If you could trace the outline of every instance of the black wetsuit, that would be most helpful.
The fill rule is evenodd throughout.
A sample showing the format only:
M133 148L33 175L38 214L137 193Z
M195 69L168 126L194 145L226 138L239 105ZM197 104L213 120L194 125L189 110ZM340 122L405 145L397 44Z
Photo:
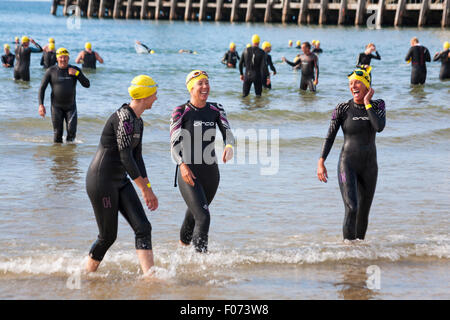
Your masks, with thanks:
M142 147L143 123L142 119L138 118L128 104L124 104L109 118L104 127L97 151L89 167L86 178L86 189L93 207L99 230L99 234L90 251L89 255L93 260L101 261L107 251L114 242L117 236L118 224L118 211L120 211L135 232L135 248L142 250L152 250L151 233L151 225L147 218L139 198L127 175L133 180L139 177L146 178L147 176L145 165L142 156Z
M410 48L405 58L405 61L409 61L409 59L412 59L411 62L412 67L411 72L411 84L424 84L426 80L427 72L426 63L431 61L429 50L425 47L421 45L415 45Z
M344 143L340 154L338 166L338 180L345 208L345 217L343 227L343 233L344 239L352 240L357 239L364 239L367 229L369 213L375 190L378 170L375 140L376 132L381 132L385 126L385 104L383 100L371 100L372 108L366 110L364 105L356 105L352 99L347 102L339 104L333 112L330 126L322 150L321 157L326 160L339 129L341 126L344 134Z
M14 69L14 78L17 80L30 81L30 73L29 69L30 63L30 57L32 52L42 52L43 50L39 44L35 43L36 48L32 48L29 46L26 48L21 45L17 45L15 50L16 58L16 63Z
M45 52L44 52L41 58L41 60L40 65L47 69L57 63L56 52L54 51L47 51Z
M263 86L266 88L271 89L271 84L270 82L267 86L267 79L270 78L270 74L269 67L275 73L276 73L276 69L274 65L273 66L272 58L270 54L266 53L265 62L265 66L263 76Z
M321 53L324 51L320 48L315 48L311 51L314 53Z
M450 52L450 48L435 55L433 61L441 61L440 75L439 76L440 80L443 80L450 79L450 60L449 56Z
M260 96L262 92L262 86L264 70L265 66L265 52L261 48L257 47L247 47L241 55L241 59L239 65L240 74L244 75L243 92L243 97L245 97L249 94L252 83L254 85L255 95ZM245 76L243 71L245 65Z
M297 66L301 67L302 77L301 75L300 88L302 90L306 90L309 88L310 91L315 92L317 87L314 85L315 75L315 68L317 71L317 78L319 74L318 58L316 54L312 53L309 55L304 54L300 56L296 62L291 62L286 59L286 63L296 68Z
M82 66L84 68L96 69L96 60L97 62L96 56L94 51L90 51L92 52L90 53L85 50L84 51L84 56Z
M89 88L90 84L89 80L84 75L78 67L70 65L65 69L60 69L58 65L56 65L47 69L47 70L42 80L39 92L39 105L44 104L45 91L49 83L50 83L52 89L51 96L51 111L54 134L54 143L61 143L62 140L64 120L66 122L67 134L66 141L73 141L76 135L77 123L76 92L76 87L77 79L84 88ZM69 67L75 69L80 72L78 76L73 76L69 75L68 71Z
M228 66L226 67L231 67L227 64L231 64L233 68L235 68L237 63L237 62L240 58L237 52L236 51L232 52L231 50L228 50L225 54L222 60L222 63L226 65Z
M8 55L2 55L1 60L3 65L4 64L8 64L10 66L7 68L13 68L14 66L15 55L10 52Z
M216 127L221 131L225 144L234 145L234 139L224 110L220 104L207 102L204 108L197 108L189 102L174 109L172 116L170 129L172 159L179 165L183 162L189 166L196 178L194 187L187 184L178 172L177 178L180 191L188 207L185 216L180 232L180 240L187 245L192 241L197 251L202 252L207 251L208 235L210 219L209 205L212 201L219 185L220 176L214 147Z
M370 54L365 54L365 52L359 54L357 62L357 66L368 65L370 65L372 59L381 60L381 56L379 55L378 51L374 51L376 55Z

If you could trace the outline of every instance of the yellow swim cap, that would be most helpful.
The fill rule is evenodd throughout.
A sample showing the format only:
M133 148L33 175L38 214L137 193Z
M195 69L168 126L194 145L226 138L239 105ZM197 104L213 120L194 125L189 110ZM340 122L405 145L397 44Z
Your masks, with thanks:
M146 98L156 93L158 85L156 83L152 78L146 75L141 75L137 76L132 80L131 85L128 89L128 91L132 99L141 99Z
M443 45L444 50L446 50L450 48L450 44L447 40Z
M320 44L320 41L318 40L316 40L316 44Z
M256 34L255 33L252 37L252 44L256 44L258 43L259 45L260 41L260 37Z
M19 39L20 38L16 36L15 39L15 41L18 41Z
M249 42L246 46L247 48L251 47L251 44Z
M22 44L23 43L29 42L29 38L27 36L23 36L21 40Z
M152 50L151 49L150 54L154 54L155 52L156 51Z
M90 48L91 50L92 46L90 42L86 42L85 45L85 49L89 50Z
M236 48L236 46L234 42L231 42L229 46L230 49Z
M312 40L312 42L310 42L314 45L316 42L316 40Z
M193 87L196 82L202 79L209 79L208 75L205 71L197 70L192 70L187 76L185 82L187 88L189 92L191 91Z
M372 69L370 66L366 69L362 69L360 68L356 69L351 73L348 76L349 81L354 79L357 80L361 81L366 87L366 88L370 88L371 84L370 85L371 79L370 73Z
M301 41L299 40L297 40L296 43L297 46L300 46L301 45Z
M268 41L264 41L262 45L262 49L264 50L264 49L272 47L271 46L271 45Z
M54 38L49 38L48 41L50 43L55 43L55 42Z
M48 47L50 51L51 50L54 50L55 48L55 44L53 43L49 43Z
M293 43L292 39L291 41L290 39L288 43L289 45L290 47Z
M4 49L10 49L10 45L8 44L4 44Z
M69 51L65 48L59 48L56 52L56 57L58 58L60 56L69 56Z

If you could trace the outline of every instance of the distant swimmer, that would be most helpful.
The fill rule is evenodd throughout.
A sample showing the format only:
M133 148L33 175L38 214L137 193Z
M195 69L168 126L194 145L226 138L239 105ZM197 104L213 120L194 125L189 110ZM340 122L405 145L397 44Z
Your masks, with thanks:
M430 62L431 60L430 54L428 49L420 44L418 39L415 37L410 40L411 47L406 55L405 59L409 64L411 61L411 84L415 85L418 84L424 84L426 80L427 73L426 62Z
M295 62L290 62L284 57L282 57L283 62L285 62L290 65L294 67L298 66L301 67L302 73L300 85L300 90L306 90L309 88L310 91L315 92L318 83L319 73L319 69L318 56L310 51L311 47L310 42L306 42L302 44L302 50L305 54L300 55L299 59Z
M13 68L14 66L15 55L10 52L10 45L8 44L4 44L4 55L1 56L2 66L6 68Z
M57 62L55 47L54 43L49 43L49 44L46 51L45 49L42 55L40 65L44 67L44 69L47 69L52 66L56 64Z
M443 47L443 51L439 52L436 53L433 59L433 61L441 61L441 65L440 72L439 76L440 80L445 80L450 79L450 44L448 41L444 43Z
M372 59L381 60L381 57L374 44L373 43L369 43L366 47L364 52L360 53L358 57L356 66L368 66L372 63L371 62ZM375 55L373 54L375 51Z
M250 89L253 83L256 96L261 96L262 90L262 84L265 65L265 53L260 47L259 49L260 38L256 33L252 37L252 46L246 48L243 52L239 64L240 78L243 83L243 98L249 95ZM244 66L245 68L245 76L244 73Z
M135 48L136 52L140 54L143 53L147 53L154 54L155 52L155 51L151 49L147 46L139 41L136 41L135 44Z
M297 49L301 49L302 48L302 44L300 40L297 40L296 43L296 47Z
M30 72L29 70L31 53L43 52L41 46L32 39L27 37L28 36L23 36L21 40L22 44L16 43L15 53L16 57L16 61L14 69L14 79L17 80L30 81ZM33 48L29 46L30 41L37 48Z
M209 77L205 71L195 70L188 74L185 83L190 95L189 101L175 108L172 114L170 126L171 155L177 166L176 180L181 194L187 206L185 217L180 232L180 244L185 245L193 244L197 252L206 252L208 245L208 237L210 222L210 214L209 207L216 193L219 183L220 177L215 148L216 127L218 127L222 135L225 147L221 158L224 163L232 159L235 141L223 106L217 103L207 101L210 92Z
M105 62L104 61L101 56L97 52L92 50L92 45L90 42L86 42L85 45L85 49L79 53L76 59L75 58L75 63L80 64L81 62L83 70L84 69L86 68L91 69L96 69L96 63L97 61L103 64Z
M291 47L292 47L293 43L293 41L291 40L288 41L288 46Z
M266 54L265 59L265 66L263 76L263 82L262 82L264 87L270 89L272 88L269 68L273 71L273 75L276 75L276 69L274 65L273 66L272 58L270 54L272 48L270 43L266 41L262 43L262 48Z
M314 49L311 51L316 54L324 52L323 51L320 47L320 41L318 40L313 40L313 45Z
M86 177L86 189L93 208L99 231L98 237L91 247L86 267L86 272L95 272L108 250L116 240L118 228L118 212L120 211L135 233L135 247L143 274L148 275L149 270L154 264L151 233L152 229L140 200L129 178L134 181L140 190L147 207L152 211L158 209L158 200L153 191L147 173L142 154L142 146L144 123L141 116L146 110L150 110L157 99L157 84L152 78L146 75L141 75L134 78L128 90L132 101L124 104L110 116L104 127L96 153L89 167Z
M194 54L198 54L197 52L192 50L180 49L179 52L180 53Z
M52 43L54 48L56 46L55 43L55 39L51 37L51 38L48 39L48 44L43 47L43 51L46 52L49 50L49 47Z
M54 133L54 143L63 143L62 139L64 128L64 121L66 124L67 133L66 142L74 141L76 135L77 125L76 90L77 80L84 88L89 88L90 84L89 80L85 77L82 71L76 66L69 65L69 53L67 49L63 48L59 48L56 52L57 64L48 68L42 80L39 92L39 115L45 117L46 113L46 109L44 105L45 92L49 83L52 89L51 96L51 114Z
M225 53L224 57L223 57L221 62L226 65L230 68L236 68L236 66L237 62L240 58L236 50L236 46L234 42L231 42L229 46L229 50Z
M340 155L338 165L338 180L345 208L345 217L343 225L343 237L347 240L364 239L367 229L369 212L375 191L378 170L375 139L376 133L384 130L386 118L385 104L382 99L372 100L375 91L370 87L370 73L363 69L356 69L348 76L349 82L349 89L354 98L346 102L338 104L333 112L330 125L318 163L317 174L319 180L327 183L328 175L324 163L333 145L336 136L341 126L344 134L344 143Z

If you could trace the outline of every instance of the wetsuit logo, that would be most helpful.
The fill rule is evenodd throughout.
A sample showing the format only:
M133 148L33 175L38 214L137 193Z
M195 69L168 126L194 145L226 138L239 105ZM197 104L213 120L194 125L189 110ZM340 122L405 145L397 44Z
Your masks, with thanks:
M203 126L201 125L210 126L214 126L215 123L213 122L208 122L198 121L194 121L194 126Z
M133 124L128 121L124 121L123 124L126 134L128 134L128 135L132 133L133 129Z
M369 118L367 117L353 117L352 120L369 120Z
M107 197L105 197L102 199L104 208L110 208L112 207L111 202L111 200L109 196Z

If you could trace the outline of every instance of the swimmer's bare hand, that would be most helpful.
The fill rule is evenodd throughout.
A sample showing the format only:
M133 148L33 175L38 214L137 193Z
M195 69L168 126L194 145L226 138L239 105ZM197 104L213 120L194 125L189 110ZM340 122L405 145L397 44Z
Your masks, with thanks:
M46 114L46 110L44 105L39 105L39 107L38 112L40 116L44 118Z
M368 92L367 93L364 98L364 104L366 105L370 104L370 102L374 94L374 92L373 88L369 88Z
M188 184L193 187L195 185L194 180L196 177L188 166L187 164L183 163L180 166L180 172L183 180Z
M327 171L327 170L324 164L324 159L322 158L320 158L318 162L317 175L319 180L326 183L328 178Z
M240 80L243 81L244 81L244 76L242 75L240 75Z
M222 159L223 162L225 163L233 158L233 149L230 147L226 147L223 152Z
M314 80L314 85L317 85L318 83L318 79Z
M266 83L267 86L270 85L271 81L270 78L267 78Z
M156 196L154 194L151 188L144 188L142 194L148 208L149 209L152 211L156 210L158 207L158 200Z
M286 61L286 58L284 56L280 59L284 62Z
M77 76L76 75L77 70L73 68L69 68L68 71L69 75L73 76Z

